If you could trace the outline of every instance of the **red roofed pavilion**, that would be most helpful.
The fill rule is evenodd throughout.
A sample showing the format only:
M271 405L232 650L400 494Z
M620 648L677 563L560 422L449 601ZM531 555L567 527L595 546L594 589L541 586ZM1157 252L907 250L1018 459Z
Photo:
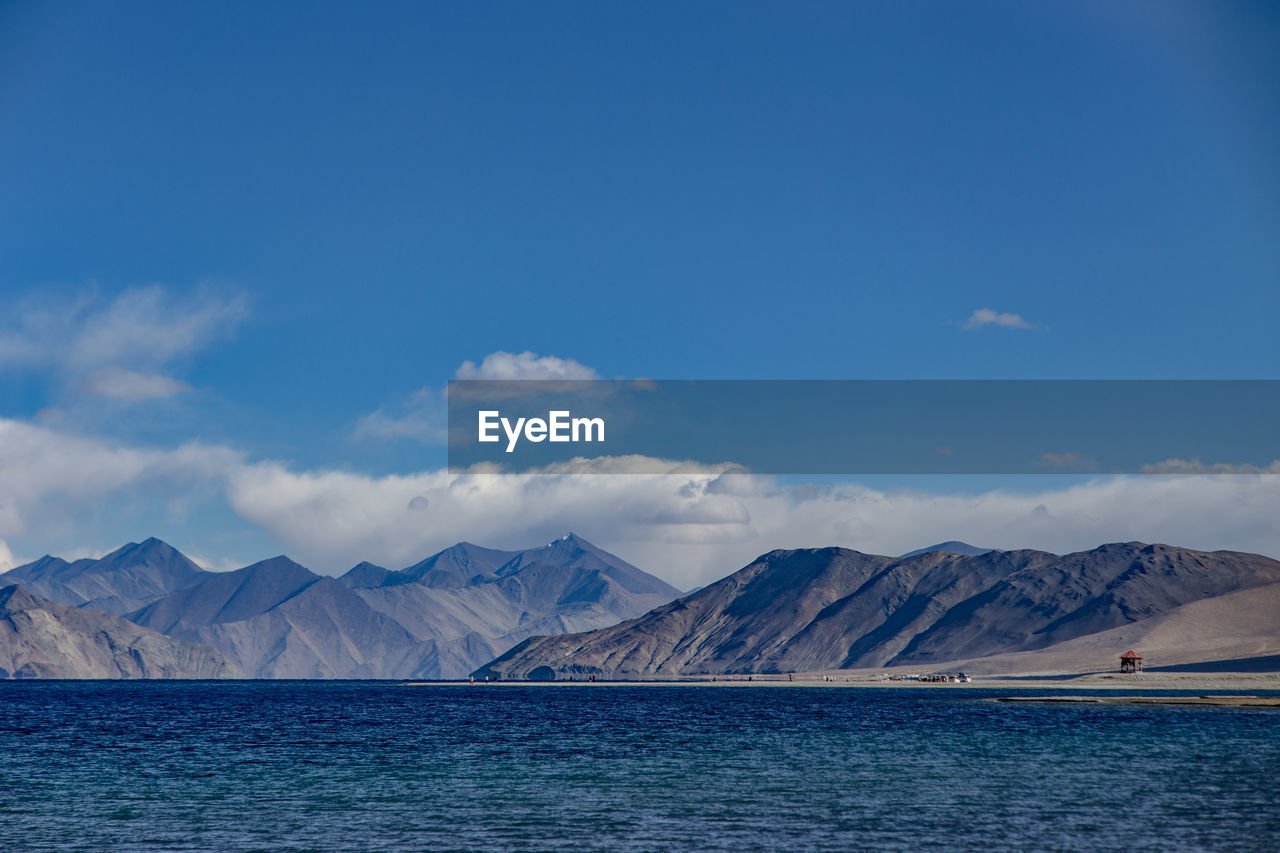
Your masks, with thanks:
M1142 656L1131 649L1120 657L1121 673L1134 673L1142 671Z

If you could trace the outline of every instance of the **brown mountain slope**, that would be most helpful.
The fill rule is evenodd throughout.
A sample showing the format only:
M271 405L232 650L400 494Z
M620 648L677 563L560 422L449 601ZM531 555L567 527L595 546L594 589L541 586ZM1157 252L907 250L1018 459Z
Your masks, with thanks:
M1144 620L1193 602L1280 581L1280 561L1236 552L1202 552L1162 545L1124 542L1064 556L1029 550L964 555L935 551L897 560L838 548L771 552L721 581L631 621L588 633L529 639L479 671L510 677L592 674L619 677L644 677L695 673L808 671L936 662L1036 649Z
M170 638L107 613L58 604L35 595L17 585L0 588L0 678L213 678L242 677L241 671L211 647Z
M939 667L948 670L961 670L977 674L1048 674L1115 671L1120 653L1133 648L1141 653L1148 669L1194 663L1243 660L1280 656L1280 582L1188 603L1158 616L1062 642L1039 650L989 656L973 660L958 660Z

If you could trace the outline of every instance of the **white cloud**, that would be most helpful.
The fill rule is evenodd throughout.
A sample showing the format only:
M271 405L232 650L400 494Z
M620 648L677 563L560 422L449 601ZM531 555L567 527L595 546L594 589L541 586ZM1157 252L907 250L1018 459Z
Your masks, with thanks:
M529 351L513 354L502 350L488 355L477 365L471 361L464 361L456 372L456 379L471 380L487 379L498 380L592 380L600 378L595 370L574 360L550 356L541 356Z
M360 440L412 439L436 443L445 443L447 436L447 414L444 393L424 388L410 394L407 398L380 407L376 410L360 417L353 432L353 437Z
M442 444L447 440L447 395L445 390L424 387L402 399L394 400L359 418L351 436L358 440L386 440L409 439ZM527 351L517 354L500 351L487 355L479 364L468 360L461 364L454 375L456 379L529 380L592 380L600 378L595 370L572 359L540 355Z
M972 496L879 490L860 486L778 486L773 480L681 463L631 459L565 463L554 474L520 475L424 473L375 478L340 471L296 472L273 462L239 469L228 492L234 511L268 531L305 564L335 572L364 559L394 567L404 566L461 539L498 547L523 547L572 530L683 588L711 582L773 548L840 545L874 553L897 554L934 541L960 538L984 546L1006 548L1032 547L1061 552L1091 548L1104 542L1139 540L1207 549L1228 548L1280 555L1280 534L1272 521L1280 512L1280 478L1263 476L1108 478L1064 488L1025 493L997 490ZM588 471L666 470L666 474L584 473ZM420 513L407 508L419 496L429 503Z
M85 379L83 385L87 392L94 395L130 402L166 397L189 390L191 386L166 376L134 372L120 367L107 367L90 373Z
M1018 314L997 312L989 308L982 308L974 311L962 325L963 330L974 330L989 326L995 326L1022 329L1031 329L1035 327Z
M548 540L571 529L605 543L639 530L666 539L702 540L751 535L747 506L735 495L709 493L704 487L681 491L682 486L718 476L717 470L658 460L635 461L642 470L682 471L678 474L584 473L591 469L628 471L628 464L609 459L562 463L555 475L452 474L438 471L375 478L339 471L295 472L276 462L239 468L229 484L228 500L238 514L267 530L291 551L333 572L367 559L387 566L405 566L461 539L498 547L522 547Z
M200 349L215 339L228 333L248 316L247 298L242 294L223 295L207 289L179 297L160 286L127 289L101 309L87 313L68 349L71 362L91 367L107 364L143 365L162 365L181 355Z
M7 571L19 565L15 560L6 542L0 538L0 573Z
M1198 458L1188 460L1172 458L1162 462L1143 466L1139 470L1144 474L1203 475L1232 474L1280 474L1280 461L1275 461L1270 466L1260 467L1255 465L1222 463L1204 463Z
M1061 552L1086 549L1105 542L1139 540L1206 549L1230 549L1280 555L1280 476L1265 474L1110 477L1034 491L993 490L978 494L946 494L855 485L782 484L770 478L731 473L730 467L635 457L564 461L542 474L502 475L478 470L463 474L433 471L379 477L334 470L299 470L279 461L249 461L233 449L194 443L171 449L129 447L0 418L0 541L35 537L61 519L65 528L78 529L103 507L132 501L159 506L200 493L220 494L242 519L273 537L285 553L320 572L339 573L363 559L398 569L463 539L495 547L527 547L573 531L683 588L712 582L771 549L840 545L872 553L897 554L932 542L959 539L998 549L1029 547ZM126 529L118 537L121 542L149 535L154 531ZM217 554L203 562L229 567Z
M0 321L0 365L54 371L73 389L125 401L146 400L188 389L186 385L162 373L176 359L196 351L233 331L248 315L247 297L206 287L177 295L162 286L132 287L109 299L93 292L72 298L32 297L7 309L8 322Z
M212 559L199 552L192 550L187 546L178 548L199 567L208 571L222 572L235 570L244 567L247 563L223 557Z
M138 491L162 501L212 488L219 489L229 470L243 463L238 451L193 442L168 450L146 449L117 445L93 438L77 436L16 420L0 419L0 537L12 537L28 530L33 524L48 525L93 514L105 503L121 499L122 494Z

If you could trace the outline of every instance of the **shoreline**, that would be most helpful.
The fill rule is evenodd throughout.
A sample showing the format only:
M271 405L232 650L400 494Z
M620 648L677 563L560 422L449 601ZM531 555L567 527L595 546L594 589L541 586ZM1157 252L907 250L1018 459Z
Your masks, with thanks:
M1030 675L975 676L969 683L904 681L856 675L828 676L808 674L788 679L776 676L726 676L641 680L568 680L548 681L506 680L469 682L462 680L405 681L400 686L413 687L520 687L526 688L587 687L687 687L732 688L773 687L814 688L884 688L914 690L959 691L979 689L1023 690L1044 689L1079 691L1164 691L1168 690L1207 691L1280 691L1280 673L1223 672L1219 673L1144 673L1137 677L1110 673L1063 674L1059 676Z
M1152 705L1208 706L1221 707L1280 707L1280 696L1262 697L1250 695L1244 696L1219 695L1191 697L1177 696L1070 696L1042 697L1026 696L998 697L993 701L1002 702L1012 702L1062 704Z

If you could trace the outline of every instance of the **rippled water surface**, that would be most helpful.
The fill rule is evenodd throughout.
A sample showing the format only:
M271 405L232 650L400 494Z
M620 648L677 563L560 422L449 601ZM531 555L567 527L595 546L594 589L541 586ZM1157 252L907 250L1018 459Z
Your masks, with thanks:
M285 682L0 682L0 850L659 850L1038 849L1280 849L1280 710L1193 707L1075 706L990 702L982 690L892 689L613 687L410 687L381 683Z

